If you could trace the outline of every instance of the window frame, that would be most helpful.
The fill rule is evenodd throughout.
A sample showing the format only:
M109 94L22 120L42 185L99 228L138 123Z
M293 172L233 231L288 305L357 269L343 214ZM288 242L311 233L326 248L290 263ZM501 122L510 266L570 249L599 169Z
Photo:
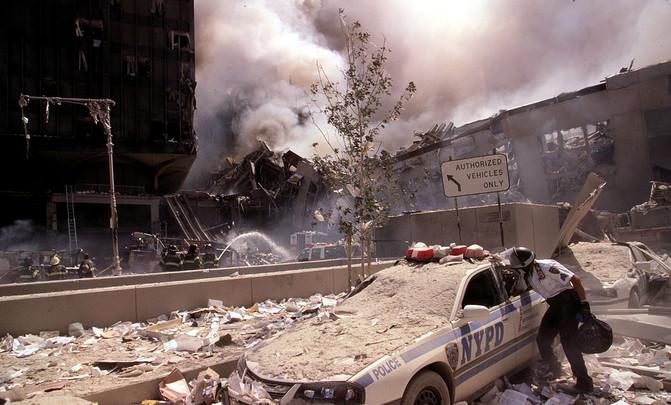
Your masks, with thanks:
M500 282L492 265L490 265L483 269L474 271L474 272L468 275L464 281L462 292L457 302L456 307L457 311L463 310L464 306L464 299L466 298L466 294L470 284L474 279L484 273L489 272L489 277L493 284L492 287L497 303L487 308L491 311L498 306L507 303L507 295L502 293Z

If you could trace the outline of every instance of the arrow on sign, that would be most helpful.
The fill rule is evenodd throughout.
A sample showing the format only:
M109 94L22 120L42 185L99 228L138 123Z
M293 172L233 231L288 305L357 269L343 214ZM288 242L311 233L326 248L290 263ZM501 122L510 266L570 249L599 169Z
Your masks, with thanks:
M454 183L457 187L459 192L461 192L461 184L457 181L455 180L454 176L448 174L447 177L448 181L450 181Z

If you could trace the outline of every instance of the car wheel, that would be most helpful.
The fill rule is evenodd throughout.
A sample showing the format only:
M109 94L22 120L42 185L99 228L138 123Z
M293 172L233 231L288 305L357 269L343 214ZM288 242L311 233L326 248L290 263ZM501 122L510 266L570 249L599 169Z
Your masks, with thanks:
M438 374L432 371L425 371L412 379L405 391L400 405L450 405L451 402L448 388L442 377Z
M640 298L638 293L636 289L632 289L629 296L628 305L629 308L638 308L641 306L640 303Z

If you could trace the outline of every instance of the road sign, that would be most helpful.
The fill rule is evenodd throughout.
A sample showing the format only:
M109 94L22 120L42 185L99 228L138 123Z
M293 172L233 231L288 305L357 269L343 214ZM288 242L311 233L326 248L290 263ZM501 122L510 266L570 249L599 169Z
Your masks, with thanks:
M505 191L509 189L509 175L506 155L502 154L495 154L471 158L447 161L441 164L441 170L445 195L448 197L456 197L470 195Z

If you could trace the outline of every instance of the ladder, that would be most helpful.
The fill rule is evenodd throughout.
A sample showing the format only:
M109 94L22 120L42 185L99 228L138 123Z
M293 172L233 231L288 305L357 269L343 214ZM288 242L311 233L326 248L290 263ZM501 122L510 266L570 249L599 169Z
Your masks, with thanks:
M78 243L76 226L75 209L73 187L70 185L65 185L65 197L67 217L68 230L69 244L69 251L71 252L79 248Z

